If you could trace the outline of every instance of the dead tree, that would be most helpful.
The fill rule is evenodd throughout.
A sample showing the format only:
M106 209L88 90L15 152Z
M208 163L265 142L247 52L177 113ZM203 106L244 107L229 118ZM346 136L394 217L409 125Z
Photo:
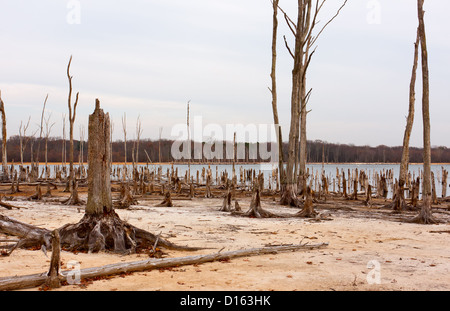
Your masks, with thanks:
M272 109L275 127L277 135L278 157L278 165L279 179L281 183L281 189L284 190L285 184L283 161L283 155L282 144L283 144L281 127L279 121L277 103L277 88L276 73L277 51L277 44L278 22L278 10L279 0L272 0L273 10L273 21L272 44L272 60L271 75L272 87L268 89L270 90L272 97Z
M36 186L36 193L28 198L31 200L35 200L39 201L42 200L43 195L42 194L41 186L42 185L38 184Z
M46 173L45 177L46 181L49 177L48 156L48 141L51 131L51 130L55 124L55 123L50 124L50 122L51 113L46 120L45 118L45 167ZM39 165L36 167L39 168Z
M297 190L304 192L306 188L306 116L307 114L306 107L311 91L306 92L306 74L314 52L311 50L326 27L336 18L347 1L341 6L334 17L332 17L315 35L314 30L318 23L317 18L325 2L317 0L314 6L311 0L298 0L298 7L297 22L293 22L286 13L282 10L286 21L295 38L295 47L294 52L290 49L285 38L286 46L294 61L292 73L291 116L289 136L289 142L288 159L286 175L286 187L282 193L280 204L295 206L302 206L301 202L297 197ZM299 175L300 189L297 189L297 175ZM299 171L297 171L297 159L299 159Z
M417 179L412 181L411 190L411 204L412 208L416 208L418 203L420 188L420 177L417 177Z
M243 216L255 218L277 218L282 216L277 215L266 210L261 207L260 189L259 186L255 185L249 210L243 214Z
M221 211L225 212L229 212L231 211L231 207L232 195L230 189L230 185L228 180L227 179L226 188L226 192L224 196L222 206L220 210Z
M138 204L137 200L134 198L131 192L130 187L126 182L122 182L119 200L116 202L114 202L114 207L118 209L126 209L130 207L131 205L135 205Z
M317 214L314 209L313 204L313 202L312 191L310 187L307 187L305 201L302 210L295 214L294 217L296 217L315 218Z
M407 177L409 162L409 144L414 120L415 108L415 88L417 72L420 40L419 35L419 30L418 28L417 33L416 41L414 45L414 59L409 92L409 107L406 126L404 134L402 153L399 176L398 186L394 194L393 201L385 207L391 208L395 211L400 212L408 208L405 200L404 191L406 190L405 185Z
M60 241L60 237L58 229L56 229L51 233L52 243L52 255L50 263L50 269L49 267L48 277L45 283L49 288L57 288L61 287L60 276L60 271L61 265L60 254L61 250Z
M100 103L96 99L96 107L93 114L89 115L88 160L88 199L84 216L79 223L66 225L59 229L61 240L61 246L69 250L86 250L90 252L97 252L103 250L112 251L118 253L133 253L138 248L153 246L156 240L156 236L148 232L133 226L121 220L114 210L112 203L110 177L111 173L109 140L110 142L110 127L109 114L105 114L100 107ZM198 250L194 248L179 246L158 237L158 245L168 248L184 250Z
M9 179L8 167L7 158L7 136L6 117L4 103L1 97L1 90L0 93L0 110L2 121L2 178L0 178L4 181L8 181Z
M447 187L448 171L446 170L442 167L442 198L445 198L447 193Z
M205 194L205 198L210 198L212 197L211 188L211 184L212 176L210 172L210 170L208 170L208 172L206 176L206 185Z
M211 254L172 258L166 258L158 259L152 258L145 260L121 263L98 267L87 268L80 271L80 279L93 279L113 275L118 275L122 273L126 273L137 272L174 267L178 267L188 265L198 265L204 263L243 257L255 256L267 254L276 254L281 252L310 251L316 249L321 249L327 247L328 243L314 244L316 245L304 244L285 245L271 246L262 248L244 249L235 251L223 252L219 251ZM41 273L39 274L0 278L0 291L8 291L36 287L44 283L47 279L47 275ZM62 271L62 278L67 279L70 271Z
M171 198L171 193L169 189L165 194L164 200L159 204L155 206L159 207L173 207L172 199Z
M367 186L366 193L366 199L363 201L365 206L372 207L372 187L369 183Z
M122 118L122 127L124 135L124 168L126 171L127 161L127 136L126 119L126 114L125 112Z
M76 180L74 172L74 143L73 139L74 131L74 124L76 116L76 110L78 103L79 96L79 92L77 92L75 100L72 107L72 78L73 78L70 74L70 67L72 59L71 55L67 68L67 75L69 83L68 105L69 115L68 117L69 121L69 172L68 183L70 188L71 194L69 198L65 203L71 205L77 205L81 203L78 194L76 187Z
M61 159L62 166L65 168L66 166L66 116L64 113L62 116L62 129L63 135L62 140Z
M418 9L419 31L421 49L422 71L422 83L423 87L422 94L422 106L423 128L423 165L424 169L423 174L423 188L422 195L423 203L418 216L413 221L425 224L432 224L438 221L432 216L431 209L432 192L431 183L431 157L430 124L429 101L429 80L428 57L427 45L424 18L424 12L423 8L424 0L418 0L417 5Z
M19 128L19 137L20 159L21 163L20 166L23 167L23 154L25 150L27 144L29 140L30 139L26 137L26 133L30 124L31 116L28 119L27 123L24 125L22 121L21 122ZM25 138L25 142L24 140Z

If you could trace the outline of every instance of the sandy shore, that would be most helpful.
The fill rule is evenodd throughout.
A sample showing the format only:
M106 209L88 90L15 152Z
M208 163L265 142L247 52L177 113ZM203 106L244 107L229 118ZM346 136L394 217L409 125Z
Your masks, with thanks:
M222 199L210 199L176 200L172 208L154 207L159 201L159 197L142 200L130 209L116 211L121 218L134 225L155 233L161 233L162 237L181 245L208 247L212 249L193 252L167 251L167 258L211 253L224 248L224 251L266 246L272 244L308 242L312 244L326 242L330 245L325 249L236 259L226 262L219 262L137 273L76 285L63 286L60 291L144 291L263 290L287 291L302 290L340 290L349 291L382 290L450 290L450 261L449 224L421 225L399 222L382 214L377 210L369 210L361 207L351 212L331 204L316 207L320 213L327 212L333 220L319 222L297 218L275 219L259 219L238 217L219 211ZM0 210L2 214L20 221L51 229L80 221L84 210L73 206L64 206L54 203L15 201L15 205L25 207L19 210ZM16 250L8 257L0 257L0 277L40 273L48 270L49 260L42 251ZM147 254L123 256L105 253L96 254L72 253L62 251L62 268L67 270L67 264L72 261L78 262L81 269L115 263L147 259ZM279 206L270 198L263 198L262 207L276 213L293 213L298 210ZM239 201L244 211L248 208L251 198L244 198ZM435 213L439 217L448 217L447 212Z

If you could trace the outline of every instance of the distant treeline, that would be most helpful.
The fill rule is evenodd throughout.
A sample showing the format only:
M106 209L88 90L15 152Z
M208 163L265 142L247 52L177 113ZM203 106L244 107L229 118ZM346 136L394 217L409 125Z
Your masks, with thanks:
M329 143L317 140L308 142L307 146L308 158L308 163L353 163L357 162L364 163L398 163L401 159L402 147L390 147L382 145L376 147ZM136 162L161 162L175 162L171 151L174 141L165 139L159 140L144 139L139 142L138 158ZM265 143L241 143L238 148L239 152L239 162L263 162L267 160L267 151L266 156L258 150L270 151L270 147L267 147ZM222 142L222 159L209 161L207 156L202 156L198 153L194 154L195 150L212 149L207 145L193 142L191 146L192 152L192 163L199 162L232 162L233 149L232 142ZM45 142L43 138L39 144L39 138L23 138L23 144L26 143L23 155L24 162L31 162L31 150L33 150L33 158L36 162L39 151L39 162L45 162ZM59 138L49 138L47 158L49 162L63 162L63 140ZM8 162L20 163L20 140L18 136L12 136L7 143L7 150ZM433 147L432 152L432 163L450 163L450 149L446 147ZM124 141L115 141L112 145L112 162L124 162L125 158ZM410 163L422 163L422 148L410 147ZM137 141L127 141L127 162L131 163L136 152ZM81 147L80 140L74 140L74 161L78 163ZM83 160L87 163L87 142L83 142ZM283 147L284 159L287 159L288 144L284 142ZM69 159L69 141L66 141L66 163ZM220 145L216 143L218 147L220 153ZM213 148L212 152L219 152Z

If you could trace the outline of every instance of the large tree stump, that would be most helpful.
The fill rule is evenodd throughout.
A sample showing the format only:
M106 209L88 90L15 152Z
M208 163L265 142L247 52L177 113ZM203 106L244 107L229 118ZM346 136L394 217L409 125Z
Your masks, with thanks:
M110 126L109 115L104 113L97 100L94 113L89 116L89 134L88 147L89 151L88 162L89 166L88 173L88 199L84 217L76 224L69 224L64 226L59 230L61 238L61 245L66 249L71 250L95 252L106 250L118 253L133 253L140 247L146 247L155 245L156 236L150 233L135 227L121 220L114 210L112 203L110 174L111 170L110 163ZM159 238L157 242L163 246L183 250L198 250L194 248L179 246Z
M282 217L275 214L265 210L261 207L260 190L258 186L256 186L252 197L252 201L251 201L249 210L242 215L244 216L258 218L275 218Z

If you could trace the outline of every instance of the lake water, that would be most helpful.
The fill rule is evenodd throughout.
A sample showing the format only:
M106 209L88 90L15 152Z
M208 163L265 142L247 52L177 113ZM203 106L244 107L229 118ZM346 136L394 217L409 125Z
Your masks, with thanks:
M323 164L310 164L306 166L311 178L315 177L317 172L320 180L322 169L329 180L329 190L332 192L333 188L332 182L336 177L337 168L340 172L344 171L348 181L348 172L352 173L356 169L365 171L369 179L369 183L373 186L375 185L374 177L378 174L391 170L393 175L394 180L399 176L400 164L361 164ZM254 170L258 173L261 172L264 174L266 187L271 183L274 190L276 186L272 176L272 170L277 168L277 164L235 164L235 170L239 181L239 176L241 168L245 170ZM196 179L198 170L200 177L203 168L208 169L210 166L213 176L213 180L215 180L216 174L216 168L219 175L227 170L230 179L232 174L232 164L207 165L201 164L191 164L191 175ZM442 168L448 171L450 170L450 164L434 164L430 166L433 173L434 171L437 197L440 197L442 193ZM410 164L409 169L411 176L417 178L423 170L423 164ZM188 168L188 164L174 164L173 168L178 170L178 176L184 176ZM172 170L172 164L162 164L162 173L166 175L167 169ZM155 170L158 166L149 164L149 169ZM389 196L392 197L392 190L389 186ZM447 179L447 185L450 185L450 175ZM315 179L312 180L314 185Z
M369 183L375 187L375 182L374 177L378 174L391 170L393 175L394 180L399 176L400 164L362 164L307 164L310 176L309 182L312 178L314 189L315 183L315 177L319 175L319 183L322 170L329 179L329 190L333 191L333 179L336 179L337 168L340 172L344 171L348 181L348 173L352 174L357 168L358 172L364 170L369 179ZM277 164L266 164L235 164L235 170L239 180L241 168L244 170L255 170L257 174L261 171L264 175L266 188L271 184L273 190L276 186L272 176L272 171L277 168ZM208 169L210 166L213 176L213 183L215 182L216 172L220 175L227 170L230 179L232 174L232 164L191 164L191 175L195 179L199 170L200 179L203 168ZM450 164L432 164L431 169L435 176L436 193L439 198L442 193L442 168L448 171L450 170ZM418 177L423 169L423 164L410 164L409 169L411 176ZM149 164L148 167L151 171L155 171L161 166L163 175L166 175L168 169L172 170L172 164L167 164L157 165ZM178 176L183 177L188 169L188 164L174 164L173 168L178 170ZM392 197L392 188L390 185L388 197ZM128 164L128 172L132 171L132 166ZM123 167L123 165L113 165L113 168ZM51 174L54 174L54 167L50 165L51 169ZM448 186L450 183L450 175L447 181ZM44 165L41 165L41 171ZM334 189L338 189L336 185Z

